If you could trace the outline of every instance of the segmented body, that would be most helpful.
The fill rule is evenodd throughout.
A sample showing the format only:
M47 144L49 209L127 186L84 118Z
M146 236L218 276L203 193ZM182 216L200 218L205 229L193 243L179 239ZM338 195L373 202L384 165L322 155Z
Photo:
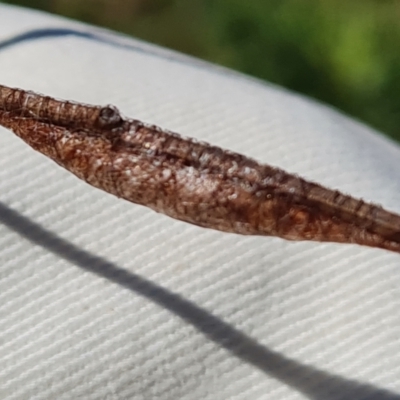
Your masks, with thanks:
M277 236L291 240L309 240L351 243L384 248L400 253L400 217L379 207L323 187L277 168L261 164L247 157L201 142L196 141L136 120L123 118L114 106L100 107L58 100L32 92L0 86L0 124L11 130L31 146L91 185L132 202L146 206L177 219L207 228L247 235L262 235Z

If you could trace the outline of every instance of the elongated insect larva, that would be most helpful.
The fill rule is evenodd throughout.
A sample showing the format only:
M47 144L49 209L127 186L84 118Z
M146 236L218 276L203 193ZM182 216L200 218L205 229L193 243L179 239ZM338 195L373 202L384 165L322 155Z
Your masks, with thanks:
M308 240L358 244L400 252L400 216L389 212L379 207L326 188L274 167L259 163L242 155L187 138L137 120L123 118L114 106L99 107L58 100L28 91L0 86L0 125L11 130L32 147L91 185L129 201L145 206L174 218L203 227L246 235L259 235L276 236L290 240Z

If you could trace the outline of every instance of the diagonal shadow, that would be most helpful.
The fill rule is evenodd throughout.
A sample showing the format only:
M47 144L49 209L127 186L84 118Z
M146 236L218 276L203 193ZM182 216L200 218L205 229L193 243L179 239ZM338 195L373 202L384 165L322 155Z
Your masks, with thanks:
M108 37L107 36L88 31L69 28L60 28L52 27L50 28L41 28L29 30L16 35L4 40L0 41L0 50L25 42L33 41L48 38L71 36L78 37L107 44L126 49L147 53L156 54L149 49L145 49L138 45L131 43L122 43L117 40L113 40L112 36Z
M320 400L359 400L400 400L400 395L377 387L341 377L298 362L267 348L234 327L215 316L194 303L136 274L129 272L107 260L78 247L44 228L0 202L0 222L17 233L22 237L85 270L94 273L111 281L149 300L166 309L194 327L207 338L226 350L236 357L307 396L309 399Z
M122 34L118 35L107 31L102 32L100 28L92 28L92 31L82 29L82 30L70 28L57 28L51 27L49 28L41 28L29 30L0 41L0 51L4 50L10 47L26 42L30 42L47 38L65 37L69 36L82 38L100 43L106 44L114 47L154 56L178 63L204 68L211 69L216 73L221 73L224 75L240 75L240 73L228 69L196 58L189 55L185 55L171 49L165 49L154 44L142 43L139 39L125 38ZM136 45L135 41L139 42Z

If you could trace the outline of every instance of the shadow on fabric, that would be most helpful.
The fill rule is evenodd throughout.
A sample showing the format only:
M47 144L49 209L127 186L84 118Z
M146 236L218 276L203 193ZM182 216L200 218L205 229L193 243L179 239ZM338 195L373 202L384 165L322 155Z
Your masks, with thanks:
M35 244L79 267L107 279L136 294L142 296L169 311L194 327L207 338L228 351L236 357L260 370L264 373L288 385L305 395L310 399L321 400L356 399L383 400L400 400L400 395L366 384L351 380L319 370L311 366L305 365L267 348L234 327L192 302L147 279L123 269L107 260L80 248L49 231L4 204L0 202L0 222L21 236L21 240L26 239Z
M137 39L130 38L121 34L117 34L104 30L104 32L99 28L93 30L93 31L68 28L53 28L33 29L0 41L0 52L10 47L26 42L30 42L50 38L59 38L71 36L109 45L118 48L133 51L138 53L147 54L160 58L181 64L185 64L202 68L212 69L214 73L221 73L225 75L241 75L240 73L196 58L191 56L178 53L171 49L164 49L154 44L148 44ZM260 79L252 78L261 84L265 84ZM135 40L138 43L131 43Z

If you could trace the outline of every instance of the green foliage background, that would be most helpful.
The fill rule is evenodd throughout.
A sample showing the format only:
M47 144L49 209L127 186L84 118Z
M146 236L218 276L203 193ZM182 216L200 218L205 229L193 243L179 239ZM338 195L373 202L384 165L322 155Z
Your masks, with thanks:
M333 105L400 140L400 0L14 0L2 2L32 7L113 29L233 68L308 95Z

